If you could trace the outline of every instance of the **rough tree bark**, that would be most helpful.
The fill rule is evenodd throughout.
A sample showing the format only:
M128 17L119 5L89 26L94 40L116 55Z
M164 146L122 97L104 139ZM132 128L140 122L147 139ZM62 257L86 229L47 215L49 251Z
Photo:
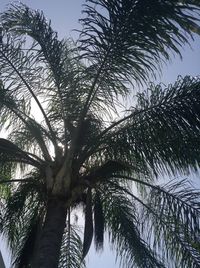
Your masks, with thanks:
M66 222L67 209L66 205L66 201L60 200L57 198L53 198L48 201L47 208L47 213L45 219L44 226L41 233L40 242L38 250L38 253L36 257L36 264L34 268L58 268L60 249L64 230Z

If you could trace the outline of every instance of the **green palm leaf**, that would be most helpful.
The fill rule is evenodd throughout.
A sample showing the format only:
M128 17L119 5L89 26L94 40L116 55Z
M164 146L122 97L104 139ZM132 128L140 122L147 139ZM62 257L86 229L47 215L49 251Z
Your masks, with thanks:
M171 182L164 186L163 187L152 184L133 178L126 176L120 175L113 179L110 180L111 185L131 197L140 205L142 205L143 215L143 219L140 219L142 230L150 244L152 244L155 251L163 255L161 256L170 263L175 263L180 267L199 267L199 251L198 247L199 243L199 234L200 230L199 219L200 208L199 203L199 193L197 190L190 188L186 181L175 182ZM143 197L134 195L120 179L123 179L144 185L147 190Z
M140 236L138 227L139 225L136 208L135 208L133 203L128 199L118 187L109 185L109 189L106 185L101 188L101 198L102 200L105 218L105 227L109 234L110 242L115 246L117 253L118 258L122 259L121 263L123 267L165 267L159 260L158 256L155 256L153 252L146 243ZM108 189L105 191L105 187Z
M155 246L161 246L166 247L162 254L170 259L175 259L180 267L199 267L199 249L198 251L200 229L199 218L200 213L199 192L193 189L184 181L169 183L163 187L156 187L151 189L147 199L147 206L151 207L154 213L148 212L146 208L144 220L146 222L145 218L151 218L150 223L153 223L150 227L153 234Z
M38 68L45 78L46 87L43 86L44 95L48 102L48 112L37 102L36 97L34 97L44 117L55 143L55 135L50 121L57 121L57 123L66 129L62 135L65 136L65 143L67 140L73 120L76 119L79 114L78 110L81 110L82 106L80 98L83 98L88 86L89 81L86 76L84 66L77 58L73 48L70 47L69 43L63 40L59 41L57 37L57 33L52 30L51 23L48 23L43 13L39 11L32 10L23 4L18 5L13 5L1 16L3 27L18 36L25 36L27 35L34 40L33 47L29 46L30 61L36 69ZM76 113L74 113L73 106L76 106ZM25 60L23 54L21 59ZM39 81L40 75L37 79L37 83ZM30 78L34 80L35 74L34 76ZM35 88L39 88L37 84ZM39 91L42 86L40 84Z
M199 26L197 25L198 19L188 13L191 11L199 12L199 3L197 2L194 4L189 1L184 1L183 5L180 1L134 1L130 0L126 1L116 0L109 1L103 0L89 0L84 10L85 18L82 19L83 29L81 32L81 48L84 52L84 56L94 62L94 68L101 66L104 71L111 81L119 79L124 79L133 78L138 82L146 79L150 73L154 72L156 68L160 65L161 59L168 60L170 57L170 51L180 54L179 47L188 42L185 33L191 36L193 31L198 32Z
M82 249L83 247L81 239L79 235L79 233L76 227L72 225L70 225L70 230L69 230L64 234L63 241L61 249L61 252L59 266L60 268L64 267L71 268L83 268L87 266L85 266L85 262L86 261L82 260Z
M1 162L16 162L30 164L30 165L38 167L40 164L27 153L21 150L21 149L11 142L5 139L1 138L0 139L0 151L1 149L0 156Z
M34 265L34 262L35 254L33 254L33 252L37 253L37 245L42 226L41 221L42 219L37 215L33 215L33 216L30 220L30 224L26 230L26 233L22 234L25 235L21 237L21 247L18 252L17 252L15 261L12 263L16 266L14 267L25 267L30 265L28 264Z
M23 4L19 5L11 5L9 9L2 15L3 27L7 28L12 29L12 32L18 34L22 35L27 34L35 40L40 46L38 49L38 54L43 57L50 67L57 85L60 85L61 81L58 80L64 75L59 72L62 72L63 58L62 59L63 49L63 43L57 39L57 33L52 30L50 22L49 24L42 12L32 10Z
M30 174L25 177L25 182L16 187L13 186L11 193L5 197L6 203L3 207L3 217L1 221L1 230L8 239L10 246L14 253L16 258L15 262L17 266L21 263L28 263L33 256L31 253L36 241L37 237L36 235L38 227L38 223L42 220L41 216L43 215L44 204L45 200L42 191L43 187L42 179L37 172L32 171Z
M136 172L139 165L143 170L151 168L155 173L172 171L171 172L176 173L176 170L183 171L192 168L196 170L199 162L199 116L199 102L200 86L199 79L194 79L186 76L184 79L179 79L173 86L163 89L161 85L155 86L152 84L148 90L138 95L138 103L136 107L132 109L129 115L122 119L115 122L101 133L97 138L96 147L101 143L102 150L109 158L112 157L117 161L123 161L129 163L132 167L137 166L134 170Z

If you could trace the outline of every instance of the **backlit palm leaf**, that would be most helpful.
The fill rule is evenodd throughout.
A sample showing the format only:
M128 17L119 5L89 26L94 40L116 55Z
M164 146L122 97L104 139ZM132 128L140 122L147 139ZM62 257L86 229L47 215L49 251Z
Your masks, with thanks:
M176 263L181 267L199 267L199 238L200 226L199 215L200 211L199 192L189 187L185 180L184 181L169 183L163 187L141 181L127 176L120 175L110 180L111 185L117 189L118 189L131 198L143 211L143 219L140 217L140 227L142 227L142 233L144 233L146 238L156 251L163 256L162 257L170 263L171 267L177 267L172 263ZM147 189L144 196L138 196L132 193L130 189L122 183L122 177L123 179L144 185Z
M98 150L103 152L108 158L113 157L113 159L120 161L124 161L135 167L135 173L139 165L142 169L146 165L147 169L152 168L156 173L170 171L175 173L177 170L181 171L190 168L197 169L199 161L199 149L198 145L199 141L199 111L200 83L198 78L194 79L186 76L184 79L179 79L173 86L163 89L161 85L156 86L152 85L147 91L138 95L138 104L131 110L129 115L114 123L102 132L94 145L95 150L97 150L95 147L101 146Z
M36 245L37 233L39 229L39 223L41 224L44 206L44 197L42 193L43 184L42 179L37 172L32 172L25 177L23 183L17 187L13 185L11 193L5 197L7 203L3 207L3 218L2 222L1 231L9 237L9 244L11 248L12 248L16 255L16 261L15 259L16 267L21 264L26 265L32 260L33 256L31 253Z
M70 229L66 228L68 229L64 235L62 244L61 251L59 266L60 268L64 267L71 268L83 268L87 266L85 266L85 262L86 261L82 260L82 248L83 246L81 238L80 238L78 230L76 230L76 227L72 225L70 225Z
M82 20L83 28L81 32L81 48L84 53L84 57L94 62L94 66L101 66L102 70L111 81L115 81L129 78L134 79L138 82L146 79L150 73L154 72L161 62L161 58L169 60L170 56L170 50L178 54L181 45L188 42L187 35L191 37L193 30L198 29L198 19L189 14L190 11L194 11L199 12L199 2L192 5L191 1L184 1L184 4L179 1L162 1L156 0L152 1L144 0L135 1L129 0L124 1L118 0L113 0L109 1L103 0L89 0L84 10L85 16Z
M117 251L117 257L121 259L123 267L154 267L164 267L164 265L159 261L159 257L154 254L146 243L141 237L138 228L139 224L136 209L133 202L128 199L119 188L110 185L105 194L105 186L101 188L101 198L103 203L103 207L105 216L105 225L108 232L110 241L115 247Z

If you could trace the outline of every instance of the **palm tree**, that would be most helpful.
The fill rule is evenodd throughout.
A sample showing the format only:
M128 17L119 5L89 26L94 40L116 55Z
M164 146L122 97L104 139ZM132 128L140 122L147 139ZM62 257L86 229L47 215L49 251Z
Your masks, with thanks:
M0 127L8 132L7 139L0 138L0 170L1 200L0 229L7 238L13 253L13 267L85 267L84 259L88 252L94 235L94 241L97 251L103 248L104 232L108 232L110 242L114 247L123 267L155 268L166 267L200 267L200 192L192 188L186 180L173 180L166 185L160 185L157 179L165 174L173 176L199 169L200 156L200 79L188 77L180 78L172 85L166 86L149 83L150 79L175 52L180 55L180 49L194 33L199 33L200 1L160 0L89 0L84 7L84 15L79 39L76 43L64 40L59 41L56 34L42 12L32 10L23 4L11 5L8 10L1 14L0 59L1 80L0 87ZM85 214L85 220L83 238L73 217L80 209ZM129 108L123 106L123 100L131 94L133 86L140 88Z

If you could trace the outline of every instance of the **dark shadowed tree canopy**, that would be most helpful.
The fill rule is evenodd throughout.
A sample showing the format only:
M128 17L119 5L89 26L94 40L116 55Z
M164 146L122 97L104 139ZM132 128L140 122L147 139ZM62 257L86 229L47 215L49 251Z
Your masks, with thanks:
M97 251L103 249L105 231L109 234L109 241L115 250L122 267L132 268L200 268L200 190L194 189L188 180L184 179L185 174L199 169L200 161L200 78L178 77L174 84L166 86L150 82L174 53L181 56L182 47L197 34L200 34L200 1L176 0L88 0L83 7L83 16L80 21L82 26L78 40L59 40L56 34L42 12L33 10L23 4L12 4L0 17L0 129L7 132L7 138L0 138L0 230L6 237L12 252L13 267L64 268L82 268L86 265L84 260L93 240ZM170 175L171 180L166 184L159 184L159 177ZM135 96L128 107L124 107L124 100ZM80 227L79 214L84 214L84 227ZM183 179L175 180L177 174L182 175Z

